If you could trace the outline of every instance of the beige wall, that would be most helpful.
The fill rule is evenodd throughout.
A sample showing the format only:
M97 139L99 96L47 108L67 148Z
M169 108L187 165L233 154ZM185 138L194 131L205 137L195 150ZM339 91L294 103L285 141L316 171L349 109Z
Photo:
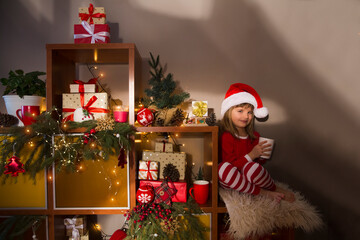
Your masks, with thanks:
M263 136L275 138L277 145L273 158L267 167L275 178L287 183L304 194L323 214L327 227L322 231L298 237L301 239L353 239L354 234L359 236L360 212L360 177L360 157L358 143L360 132L359 83L360 37L360 2L355 0L155 0L98 0L95 6L105 6L113 42L132 42L136 44L143 58L147 60L150 51L160 55L169 72L173 73L181 88L190 93L193 100L207 100L219 118L221 102L229 85L236 82L243 82L251 85L257 89L270 112L270 120L256 125ZM10 69L22 68L26 71L46 69L45 43L72 43L73 24L77 22L77 7L88 5L88 1L22 0L4 1L0 2L0 77L6 76ZM147 66L144 66L144 86L147 79ZM0 110L4 112L4 105L1 100Z

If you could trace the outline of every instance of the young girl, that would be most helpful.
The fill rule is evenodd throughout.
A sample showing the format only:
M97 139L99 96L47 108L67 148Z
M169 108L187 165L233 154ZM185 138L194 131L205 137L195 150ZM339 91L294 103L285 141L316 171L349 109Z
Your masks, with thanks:
M218 173L220 185L225 188L230 188L245 193L249 193L255 195L263 195L279 202L283 199L290 202L295 201L294 194L275 185L274 181L266 170L260 165L265 163L265 159L260 158L260 156L269 156L270 145L264 141L259 143L259 139L260 135L254 130L254 118L265 118L268 114L267 108L263 107L260 97L256 91L248 85L240 83L236 83L231 85L226 95L221 107L222 125L224 132L221 136L222 161L219 165Z

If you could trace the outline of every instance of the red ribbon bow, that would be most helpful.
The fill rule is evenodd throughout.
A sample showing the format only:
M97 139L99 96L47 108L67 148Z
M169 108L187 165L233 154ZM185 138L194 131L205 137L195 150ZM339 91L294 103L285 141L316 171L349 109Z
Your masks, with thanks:
M157 170L155 169L150 169L150 165L151 161L147 161L146 163L147 167L147 169L139 169L139 171L146 171L147 173L147 180L153 180L153 178L151 174L151 171L157 172Z
M105 19L106 15L107 14L102 13L98 13L94 14L93 11L94 13L94 8L93 4L90 4L88 10L89 13L79 13L79 17L80 17L82 21L88 21L86 20L90 19L89 23L94 25L93 18L100 18L104 17Z
M84 103L84 93L80 93L80 97L81 107L86 110L90 113L106 113L110 111L108 109L100 108L96 108L90 106L97 100L97 98L96 96L92 96L92 97L85 106ZM77 109L71 108L63 108L63 112L72 112L72 114L68 116L63 119L63 122L70 121L68 120L73 121L74 119L74 114L73 112Z
M73 80L74 84L78 84L79 86L79 93L84 93L85 91L84 85L87 84L96 84L98 79L99 78L92 78L86 83L80 80ZM96 87L95 85L96 89L95 91L97 91L97 84Z

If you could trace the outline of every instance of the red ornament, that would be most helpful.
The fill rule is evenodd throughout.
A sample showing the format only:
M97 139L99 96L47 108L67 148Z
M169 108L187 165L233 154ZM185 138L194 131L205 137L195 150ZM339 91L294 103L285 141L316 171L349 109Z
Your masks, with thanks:
M5 165L6 171L5 169L4 174L12 174L13 178L14 177L18 176L18 173L23 173L26 171L23 168L24 164L20 162L20 159L18 157L14 156L12 156L9 160L8 158L9 163Z
M122 240L126 238L127 236L126 232L124 230L120 229L119 229L114 232L109 240Z
M171 186L171 187L169 186L167 181L165 180L164 180L159 187L155 188L155 197L154 202L156 203L160 203L162 202L170 206L172 202L171 203L171 198L177 193L177 189L176 188L172 182L170 182Z
M147 126L151 124L152 124L153 120L154 120L154 116L151 110L150 110L146 108L142 108L137 114L137 119L138 123L142 125L143 126Z
M120 153L118 157L118 166L121 166L119 167L124 168L124 165L127 164L126 157L125 149L123 148L121 148L120 151Z
M153 201L154 197L154 192L153 188L149 185L144 185L138 188L136 195L136 198L139 203L149 203Z

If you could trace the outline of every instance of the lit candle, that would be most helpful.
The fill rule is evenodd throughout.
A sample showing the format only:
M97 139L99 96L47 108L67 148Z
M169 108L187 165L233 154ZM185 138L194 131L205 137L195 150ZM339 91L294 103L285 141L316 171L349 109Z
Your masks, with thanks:
M123 122L121 123L127 122L128 116L128 108L125 108L125 109L121 106L114 106L113 111L114 118L116 122Z

